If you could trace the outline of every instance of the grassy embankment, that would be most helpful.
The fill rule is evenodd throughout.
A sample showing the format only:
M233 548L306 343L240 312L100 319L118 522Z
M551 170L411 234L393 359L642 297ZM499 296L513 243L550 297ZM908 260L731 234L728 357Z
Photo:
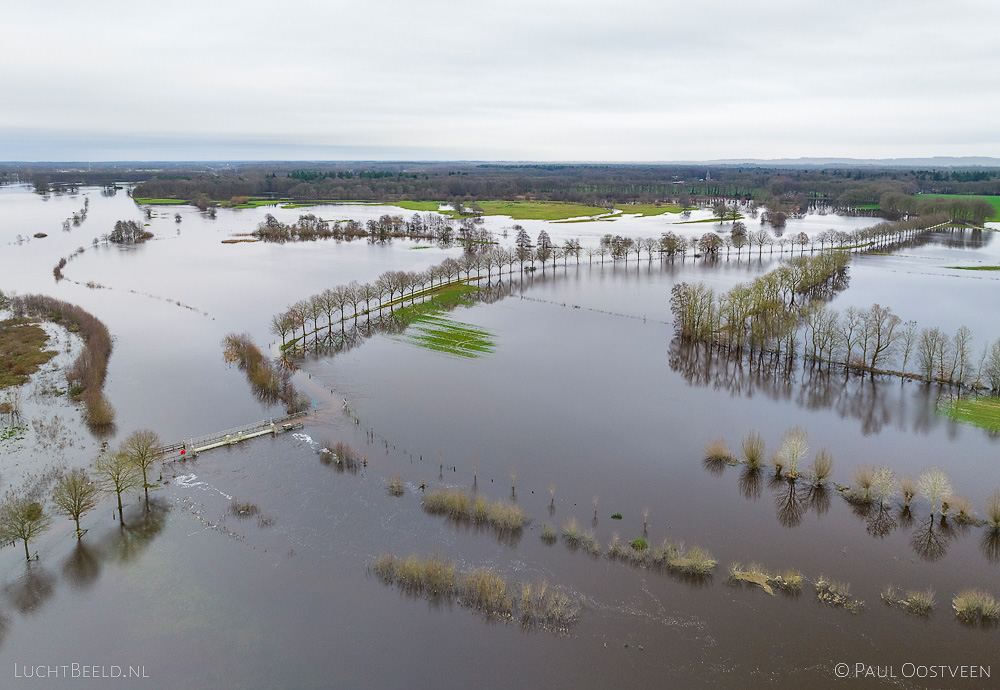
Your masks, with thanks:
M0 389L25 384L29 379L30 375L36 372L42 364L46 363L58 353L54 351L43 349L49 338L45 331L37 325L29 323L23 319L14 318L0 322Z
M947 266L946 268L959 270L982 271L996 271L1000 270L1000 266Z
M942 405L940 411L953 419L994 431L1000 431L1000 398L988 396L973 398L965 398L953 400Z

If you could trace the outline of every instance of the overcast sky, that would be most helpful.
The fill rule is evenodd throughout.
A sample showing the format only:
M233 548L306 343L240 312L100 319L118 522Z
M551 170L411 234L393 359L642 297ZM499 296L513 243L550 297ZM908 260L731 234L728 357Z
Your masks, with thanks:
M4 2L0 22L0 160L415 159L660 161L727 158L830 157L1000 156L1000 4L994 0L838 0L699 0L505 0L495 3L443 0L267 0L165 0L127 4L119 0Z

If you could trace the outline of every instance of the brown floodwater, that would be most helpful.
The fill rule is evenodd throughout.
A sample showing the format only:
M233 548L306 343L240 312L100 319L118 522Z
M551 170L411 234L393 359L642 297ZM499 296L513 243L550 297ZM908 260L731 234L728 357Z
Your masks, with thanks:
M122 528L107 501L84 521L90 530L78 546L65 519L32 545L40 557L26 566L17 548L0 548L0 677L3 688L44 685L14 676L17 667L81 664L141 666L147 678L122 687L781 687L988 687L989 681L902 677L937 664L990 666L1000 650L1000 631L962 626L950 611L952 595L970 585L1000 594L997 551L981 528L929 522L927 501L917 498L912 511L856 512L836 491L814 492L742 468L706 467L701 448L714 437L734 445L757 429L773 450L787 427L806 428L811 449L828 448L835 458L833 481L846 485L858 464L890 464L900 476L939 464L981 515L984 498L999 484L997 438L937 414L938 388L813 370L798 363L776 370L717 359L675 341L667 300L677 281L705 280L722 289L771 269L778 257L762 256L742 260L562 264L505 284L502 299L461 308L446 316L489 332L493 351L471 359L426 349L395 333L376 334L341 354L304 357L298 383L317 403L303 430L205 453L195 460L167 465L149 513L131 496ZM121 219L143 217L123 191L109 198L90 190L90 213L82 225L63 234L60 221L82 205L82 195L41 198L21 188L0 189L0 289L45 293L80 304L104 320L116 338L106 391L118 411L119 436L143 425L174 441L279 414L255 399L241 372L225 366L219 342L228 331L246 331L264 345L270 316L295 300L351 279L369 281L385 270L416 270L460 253L454 248L413 249L414 243L220 244L233 233L250 231L267 211L289 221L303 210L220 211L214 221L189 208L157 208L149 227L158 238L137 249L89 248L63 269L69 280L54 283L52 265ZM947 266L999 263L997 242L967 233L941 233L891 256L858 256L851 264L849 285L832 300L836 308L880 302L923 326L971 327L978 346L1000 335L987 305L997 303L1000 281ZM585 602L579 621L565 637L487 619L460 606L402 595L367 572L372 559L382 552L441 554L468 568L487 564L514 581L546 581L571 591ZM613 535L700 544L720 561L713 578L697 582L600 558L539 539L542 525L575 518L605 545ZM474 489L491 499L515 500L533 520L517 539L502 539L422 512L420 484ZM726 566L736 560L846 582L867 607L858 616L817 602L809 584L796 598L726 584ZM887 585L936 591L937 606L928 620L883 606L878 593ZM316 449L326 439L350 443L368 462L357 474L323 463ZM0 467L5 485L50 462L28 431L16 453L18 467ZM837 679L837 663L892 667L896 679ZM62 449L67 465L92 461L96 440ZM330 217L375 218L387 208L354 206L329 209ZM554 226L593 241L614 222ZM258 505L260 515L243 520L229 511L232 498ZM384 489L387 476L402 476L406 494L394 499ZM643 236L666 230L666 219L641 219ZM7 243L42 230L50 236L19 245ZM357 423L330 400L346 397ZM836 216L823 216L816 227L838 227ZM110 687L109 680L77 681L85 687ZM45 414L42 397L31 414Z

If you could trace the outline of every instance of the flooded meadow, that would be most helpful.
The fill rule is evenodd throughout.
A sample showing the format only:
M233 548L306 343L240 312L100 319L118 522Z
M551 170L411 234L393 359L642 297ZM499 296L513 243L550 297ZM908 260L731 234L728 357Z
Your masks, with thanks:
M18 546L0 548L0 676L3 687L30 687L38 680L14 678L13 667L78 663L144 667L143 687L715 687L955 687L951 678L902 677L904 664L990 666L1000 650L1000 629L956 621L951 598L970 586L1000 595L1000 541L982 525L934 519L926 499L875 507L844 499L858 466L889 465L902 477L939 465L979 518L999 481L1000 437L937 412L948 387L886 377L866 377L795 360L789 367L730 358L677 339L669 300L675 284L701 282L723 290L774 270L783 256L766 248L705 260L583 257L479 282L478 296L421 318L402 331L361 329L348 347L296 355L294 383L309 398L303 428L165 463L149 509L132 493L119 524L107 499L86 520L89 531L78 544L66 519L31 543L39 558L26 564ZM115 434L104 440L88 433L76 406L55 391L79 339L60 333L57 356L27 385L22 420L0 444L0 477L5 491L53 470L90 465L102 446L145 426L170 443L281 415L283 407L260 402L237 367L226 364L220 344L227 333L246 333L272 355L279 349L269 321L293 302L337 284L372 281L385 271L416 271L462 255L462 247L415 241L241 242L269 212L286 223L309 211L332 221L411 213L380 205L329 205L306 209L219 209L214 219L190 206L136 206L125 190L41 196L24 187L0 187L0 290L49 295L81 306L103 320L115 339L104 391L117 411ZM997 233L968 229L933 231L886 254L855 254L832 307L884 305L922 327L971 328L975 353L999 337L1000 273L954 268L1000 264ZM578 620L555 631L472 605L414 588L387 586L373 566L382 554L440 556L464 573L483 567L504 577L511 591L546 583L579 606ZM825 447L835 459L830 482L818 488L742 464L706 462L705 443L721 437L739 455L741 440L756 430L772 452L792 426L808 432L809 457ZM667 230L697 236L730 224L685 224L669 215L571 223L518 220L533 238L544 228L558 245L571 238L593 247L605 233L654 238ZM530 522L509 531L425 511L421 498L442 487L519 507ZM733 562L803 573L801 592L735 585L727 576ZM787 222L786 235L864 228L877 219L814 214ZM882 601L887 586L936 592L930 616L916 616ZM147 223L153 239L130 248L91 242L123 219ZM839 680L838 663L894 666L895 679ZM849 583L857 613L816 596L818 581ZM696 545L719 562L708 575L676 566ZM503 246L513 244L515 220L487 216L485 224ZM346 443L361 462L332 462L322 449ZM565 535L570 521L599 544L596 551ZM64 231L60 225L81 208L89 197L86 219ZM59 282L52 267L70 255ZM607 554L616 537L626 551Z

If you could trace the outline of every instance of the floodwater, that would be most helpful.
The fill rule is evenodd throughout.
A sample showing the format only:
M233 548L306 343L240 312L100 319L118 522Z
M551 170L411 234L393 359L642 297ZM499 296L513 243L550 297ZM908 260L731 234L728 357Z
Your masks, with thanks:
M952 595L970 585L1000 594L997 553L980 528L927 523L927 504L916 499L912 514L858 514L834 491L812 493L735 468L705 468L702 446L719 436L734 446L753 429L774 449L784 429L798 425L808 430L810 447L834 453L834 481L846 485L858 464L890 464L900 476L939 464L981 515L983 499L999 484L997 438L934 413L939 389L896 380L874 381L795 367L777 372L717 361L674 342L668 300L675 282L705 280L722 289L773 268L778 258L765 256L741 260L562 264L512 281L503 300L461 308L449 316L490 333L493 351L474 358L448 356L392 335L376 335L340 355L303 358L298 383L317 403L302 432L248 442L166 466L150 514L132 497L122 529L107 502L83 520L90 530L78 547L64 519L32 545L40 559L25 566L18 547L0 549L0 677L3 687L37 687L37 680L15 678L15 667L84 664L141 668L148 677L122 687L761 687L984 687L981 681L905 678L907 665L991 665L1000 650L1000 632L959 625L950 609ZM461 250L396 243L221 244L234 233L249 232L268 211L287 221L308 210L221 210L214 221L188 207L159 207L149 226L157 238L138 249L89 248L62 269L68 280L53 282L54 263L122 219L142 220L141 212L122 191L109 199L93 189L87 221L65 234L59 223L83 204L82 195L41 198L21 188L0 189L0 289L50 294L93 310L116 336L106 391L118 411L118 434L149 426L170 442L279 414L255 400L241 372L224 364L219 341L229 331L247 331L261 344L271 341L266 322L285 305L336 284L429 266ZM1000 336L989 308L1000 296L997 278L947 266L1000 263L995 235L941 234L892 256L859 256L851 263L849 287L832 300L836 308L880 302L924 326L971 327L979 344ZM581 596L586 606L568 637L488 620L463 608L404 596L366 572L371 559L382 552L440 554L466 566L491 565L513 581L548 581ZM541 542L541 525L576 518L606 545L614 532L626 541L642 535L646 507L648 541L676 540L707 547L721 563L710 581L696 583ZM422 513L419 485L474 487L490 499L515 499L534 522L514 541ZM867 606L858 616L817 602L809 584L798 598L726 585L726 566L736 560L847 582ZM577 224L522 223L594 242L603 232L652 236L669 228L663 217ZM878 593L887 584L936 591L938 604L928 621L882 605ZM47 465L29 432L0 470L5 485ZM368 461L360 473L342 472L320 460L316 449L326 439L352 444ZM894 680L838 680L837 663L893 666ZM63 449L69 466L91 462L97 440ZM229 511L231 497L256 504L264 518L241 519ZM330 213L363 220L391 209L352 205ZM809 218L820 228L850 229L859 219ZM385 478L402 476L405 496L387 496ZM39 231L50 236L18 245L12 241ZM358 422L338 410L345 396ZM29 414L45 415L43 395Z

